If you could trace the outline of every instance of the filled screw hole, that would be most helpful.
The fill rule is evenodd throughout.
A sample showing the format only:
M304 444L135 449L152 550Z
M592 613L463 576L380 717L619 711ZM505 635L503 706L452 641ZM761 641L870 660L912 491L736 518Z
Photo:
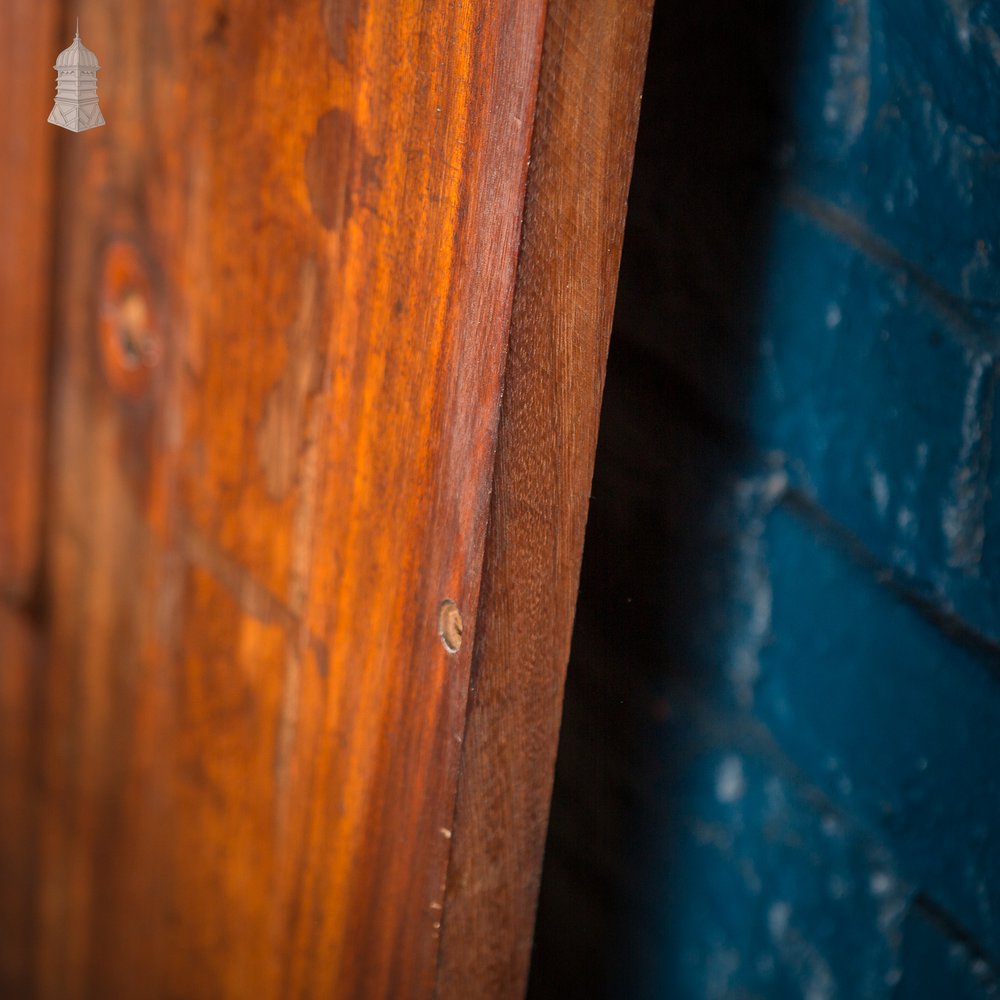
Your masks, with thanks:
M463 627L462 616L454 601L447 599L440 605L439 618L439 634L446 649L449 653L457 653L461 647Z

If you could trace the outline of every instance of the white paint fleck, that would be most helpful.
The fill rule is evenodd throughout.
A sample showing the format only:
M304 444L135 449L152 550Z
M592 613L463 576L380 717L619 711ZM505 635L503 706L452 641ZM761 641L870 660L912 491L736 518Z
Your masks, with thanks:
M825 322L827 329L832 330L836 329L841 324L842 318L842 310L837 302L832 302L827 305L825 316Z
M888 477L871 462L870 467L870 488L879 516L884 518L890 502L890 490Z
M969 0L948 0L949 6L956 23L956 36L961 46L966 53L970 52L971 24Z
M824 965L814 970L812 979L808 985L805 996L805 1000L830 1000L835 994L833 980L828 968Z
M742 799L746 790L746 781L744 773L742 760L737 756L731 755L724 759L717 770L715 787L717 800L721 803L735 803Z
M917 528L918 520L915 512L906 507L901 507L897 514L897 524L901 532L908 537L914 537L917 532Z
M773 595L767 563L764 536L767 516L788 487L788 475L779 464L784 462L784 455L777 453L767 456L773 470L764 475L738 481L733 488L733 515L737 526L736 565L734 569L734 597L740 618L733 631L734 641L730 651L729 673L738 703L745 708L752 706L755 686L760 674L759 654L770 634Z
M725 1000L732 995L732 982L740 967L741 955L740 951L734 948L716 947L711 951L706 964L707 977L705 994L708 1000Z
M832 1000L836 993L836 985L829 966L816 947L790 926L791 907L786 901L777 901L768 909L767 920L769 931L784 965L793 970L804 980L804 1000Z
M767 917L769 931L773 939L777 942L782 941L786 936L791 913L791 907L787 902L777 901L770 906Z
M989 491L987 479L991 448L989 425L992 421L993 363L989 355L977 355L968 358L970 373L963 405L960 452L952 475L951 496L943 507L941 527L949 549L948 566L963 569L969 575L977 575L985 537L984 513Z
M878 897L879 901L877 924L880 931L893 948L898 948L902 940L902 924L907 910L907 894L894 880L889 891Z
M788 476L784 469L778 468L771 472L764 478L762 494L763 498L768 504L772 504L779 500L786 491L789 483ZM785 455L780 452L770 452L767 457L769 462L777 464L785 462Z
M825 836L832 838L841 836L843 831L840 821L834 816L830 814L825 814L820 825Z
M870 65L871 51L868 0L854 0L852 4L841 6L840 11L843 20L834 27L834 52L829 61L830 85L826 93L822 114L827 125L840 127L843 146L847 149L857 141L867 122L870 93Z
M886 873L882 871L877 871L872 873L870 880L870 890L873 896L884 897L892 890L894 883L892 878Z

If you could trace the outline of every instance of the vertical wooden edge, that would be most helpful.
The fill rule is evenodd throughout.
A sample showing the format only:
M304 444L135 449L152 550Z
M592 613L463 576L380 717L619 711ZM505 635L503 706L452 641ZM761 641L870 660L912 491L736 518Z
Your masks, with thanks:
M0 251L0 633L0 996L31 996L31 922L36 890L30 858L34 849L33 798L35 787L34 701L39 662L44 646L36 615L43 568L42 535L46 470L54 223L56 129L46 122L53 100L61 0L7 0L0 9L0 46L6 73L6 127L0 164L0 231L5 235Z
M0 258L0 418L4 433L0 437L0 596L8 606L19 607L29 601L37 584L40 555L41 502L45 444L47 355L50 314L55 128L46 122L54 93L54 63L60 5L57 0L10 0L0 15L1 46L8 77L8 128L0 161L0 228L6 236Z
M0 997L31 996L31 918L34 894L31 865L25 862L32 852L31 808L33 763L31 731L33 678L40 650L37 634L25 616L0 605Z
M525 993L548 815L603 386L652 11L652 0L550 0L546 21L526 199L472 663L472 678L452 836L436 987L439 998L512 997Z

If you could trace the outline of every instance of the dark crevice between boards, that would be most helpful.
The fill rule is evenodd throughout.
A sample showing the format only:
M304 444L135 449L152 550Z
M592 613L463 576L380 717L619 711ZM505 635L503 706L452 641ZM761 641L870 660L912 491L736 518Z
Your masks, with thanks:
M659 751L664 718L674 709L661 695L665 685L687 686L690 668L676 652L699 613L699 563L717 526L709 521L734 466L753 462L748 438L733 415L747 397L757 338L752 324L771 217L780 193L780 168L774 156L783 136L789 63L796 46L800 5L786 1L761 7L730 0L693 5L676 0L657 0L654 19L606 385L535 938L529 995L536 1000L569 996L638 996L663 985L664 941L652 941L648 926L665 901L655 898L664 885L651 875L674 833L657 823L671 803L650 803L652 787L677 788L672 762Z

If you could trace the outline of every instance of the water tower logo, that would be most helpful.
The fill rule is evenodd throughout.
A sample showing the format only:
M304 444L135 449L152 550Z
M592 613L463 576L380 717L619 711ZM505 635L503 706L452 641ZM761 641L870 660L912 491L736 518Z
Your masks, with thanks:
M54 105L48 119L51 123L75 132L79 132L106 124L99 106L97 92L97 72L100 68L96 55L84 46L79 35L79 21L77 20L76 36L71 46L60 53L54 67L57 71L57 93Z

